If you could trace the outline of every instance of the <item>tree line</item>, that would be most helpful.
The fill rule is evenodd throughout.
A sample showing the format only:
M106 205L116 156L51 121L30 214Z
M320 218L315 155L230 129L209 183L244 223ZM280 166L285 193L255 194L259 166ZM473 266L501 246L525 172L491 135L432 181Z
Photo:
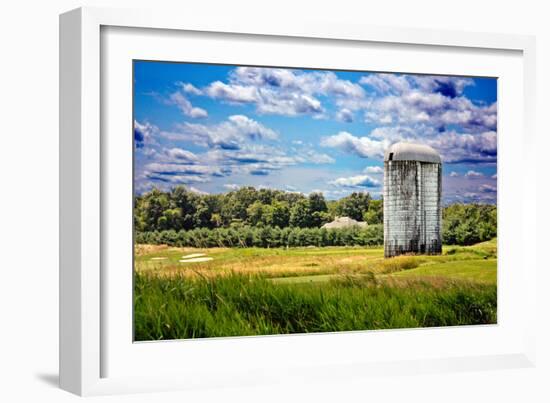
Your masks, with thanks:
M382 201L372 199L369 193L355 192L346 197L333 201L327 201L322 193L312 193L307 196L302 194L272 189L256 189L252 187L244 187L222 194L199 194L188 190L182 186L178 186L166 192L155 189L142 195L136 196L134 208L134 225L137 232L146 232L170 230L176 231L203 228L211 229L222 228L231 228L243 226L266 226L282 228L292 227L305 228L317 228L339 216L347 216L359 221L365 221L371 224L381 224L383 219Z
M270 189L256 189L252 187L244 187L224 194L204 195L189 191L184 186L179 186L165 192L156 189L135 197L134 216L137 243L160 244L197 247L266 247L383 245L383 201L372 199L368 193L355 192L338 200L326 200L321 193L302 194ZM494 238L497 234L497 209L495 205L457 203L443 208L442 240L445 245L469 245ZM328 230L320 228L324 223L332 221L336 216L347 216L359 221L365 221L370 225L365 228L348 228Z
M331 246L375 246L383 244L383 224L374 224L364 228L358 227L335 229L288 227L283 228L267 226L245 226L225 228L198 228L190 230L170 230L147 232L136 232L135 240L137 244L165 244L170 246L203 248L218 247L257 247L266 248L289 247L301 247L314 246L318 247Z
M497 236L497 207L493 205L483 204L467 204L457 203L448 206L443 209L443 225L442 240L444 244L455 245L470 245L489 240Z

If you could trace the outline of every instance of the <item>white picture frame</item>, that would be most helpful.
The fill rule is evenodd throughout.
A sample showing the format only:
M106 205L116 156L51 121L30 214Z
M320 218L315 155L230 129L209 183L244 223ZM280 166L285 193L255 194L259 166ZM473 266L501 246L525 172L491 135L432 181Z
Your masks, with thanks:
M215 34L219 37L235 35L274 42L292 41L304 45L316 41L329 41L336 51L339 46L369 44L439 50L464 50L480 56L493 52L513 52L509 85L515 88L513 104L504 104L504 112L521 105L517 118L508 113L509 121L503 123L505 129L515 126L521 133L499 141L499 158L518 149L520 161L528 162L534 146L535 40L528 36L374 27L322 22L287 23L283 26L272 20L252 21L235 19L215 20L198 19L194 16L147 10L120 10L97 8L80 8L60 16L60 384L62 388L80 395L88 395L227 386L242 386L275 382L291 382L296 379L330 380L384 373L388 374L527 367L534 365L535 296L537 263L534 254L528 253L529 233L535 233L536 223L535 195L521 197L518 218L499 214L499 265L503 259L521 265L521 272L505 271L502 281L499 267L499 325L464 329L447 329L358 332L323 335L305 335L197 340L133 344L131 340L116 341L116 335L126 334L127 327L117 328L118 319L109 298L118 283L105 272L113 249L106 244L104 230L112 225L104 212L110 209L109 178L117 176L109 159L109 147L118 147L101 135L111 130L102 103L110 89L102 78L105 57L102 33L112 27L127 31L123 34L133 36L131 29L142 29L143 36L154 32L171 32L172 38L158 40L174 41L173 33ZM382 344L393 341L437 345L431 352L420 347L417 355L407 355L398 348L393 356L350 354L352 350L336 351L338 345L359 346L366 341ZM536 189L536 174L521 178L499 164L499 206L501 199L501 185L517 184L530 189ZM501 324L502 307L516 297L523 298L515 319ZM137 361L148 367L153 359L165 369L156 376L145 370L130 371ZM489 351L482 342L474 349L474 341L499 337L507 340ZM217 355L231 361L210 371L209 366ZM444 344L453 340L464 340L463 348L446 348ZM292 359L276 361L284 349L294 352ZM315 349L323 347L333 353L320 358L314 355ZM121 296L127 307L131 300L127 285ZM255 366L260 355L268 357L260 371ZM168 359L175 354L186 354L186 362ZM117 361L120 365L113 371L107 363ZM508 182L502 184L501 167ZM500 287L514 291L502 295ZM505 248L515 242L514 248Z

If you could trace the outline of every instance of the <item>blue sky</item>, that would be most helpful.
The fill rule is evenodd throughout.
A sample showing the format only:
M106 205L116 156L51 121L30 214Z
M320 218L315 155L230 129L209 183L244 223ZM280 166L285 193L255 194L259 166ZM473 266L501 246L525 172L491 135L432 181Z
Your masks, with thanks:
M383 151L398 140L427 144L439 152L443 159L443 202L496 202L497 113L497 80L493 78L478 78L262 67L134 61L134 110L135 188L138 194L154 188L167 189L180 184L198 193L221 193L243 186L266 187L305 193L322 191L328 199L336 199L357 191L366 191L379 198L383 187Z

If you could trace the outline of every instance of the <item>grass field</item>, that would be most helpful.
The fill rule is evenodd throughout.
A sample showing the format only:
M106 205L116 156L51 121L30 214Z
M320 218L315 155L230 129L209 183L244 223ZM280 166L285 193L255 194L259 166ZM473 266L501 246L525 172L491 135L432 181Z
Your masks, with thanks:
M382 248L339 247L275 249L253 248L216 248L202 249L144 245L136 245L135 284L135 340L143 340L295 333L481 324L496 323L496 300L497 258L496 240L467 247L445 246L441 256L404 256L384 260Z

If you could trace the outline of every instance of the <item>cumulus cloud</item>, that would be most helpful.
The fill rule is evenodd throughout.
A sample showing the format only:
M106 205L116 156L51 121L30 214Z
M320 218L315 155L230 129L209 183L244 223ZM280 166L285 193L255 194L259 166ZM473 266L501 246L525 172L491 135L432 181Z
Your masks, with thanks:
M324 147L329 147L339 149L343 151L357 155L363 158L379 158L383 157L384 151L390 144L388 141L384 140L378 141L365 136L366 137L357 137L347 132L343 131L335 135L329 136L322 139L320 144Z
M335 73L328 71L323 72L319 71L306 71L289 69L250 67L238 67L230 74L230 81L234 83L240 83L262 88L268 87L299 91L310 94L329 94L350 97L359 97L364 96L365 92L361 86L350 81L339 79Z
M382 174L384 171L382 167L378 166L368 166L362 171L365 173L378 174Z
M169 100L170 103L177 106L184 115L191 118L206 118L208 115L207 111L203 109L198 107L194 107L188 99L180 92L175 92L170 95Z
M465 90L476 83L470 78L379 73L366 74L359 80L350 81L330 71L323 71L249 67L239 67L199 88L189 82L175 82L177 92L158 98L162 103L177 106L187 121L171 124L172 130L168 132L146 122L134 122L135 153L143 164L139 167L140 187L145 183L175 184L206 183L205 188L232 189L215 181L222 176L233 182L245 184L245 176L250 174L251 183L271 183L275 178L261 178L281 170L317 170L321 169L301 164L335 164L334 156L341 152L376 161L366 161L368 166L354 174L347 171L335 175L327 169L315 187L326 186L327 178L338 178L330 181L332 195L380 186L378 179L384 168L375 165L382 159L386 148L398 141L415 142L429 145L438 151L446 164L464 164L449 173L451 186L461 187L460 197L478 196L484 200L497 197L493 192L496 176L482 176L483 169L464 171L479 164L495 164L497 155L497 105L470 100ZM234 114L217 123L192 121L209 116L207 110L196 107L196 97L208 97L219 102L232 112L237 108L252 109L259 115L308 116L315 119L331 119L346 123L364 119L371 131L357 134L337 129L314 144L312 140L302 141L283 136L260 122L262 117L253 119L243 114ZM293 134L294 138L309 139L306 126L302 137ZM337 126L338 122L331 122L329 127Z
M200 146L227 149L240 149L245 141L266 139L267 140L275 140L279 137L275 131L248 117L243 115L232 115L227 120L217 124L208 125L186 122L177 125L177 131L172 133L165 133L164 136L172 140L181 140L190 141Z
M166 182L173 182L181 178L188 183L194 183L190 177L198 177L197 182L209 181L213 178L238 175L266 176L276 171L303 163L320 164L329 164L335 162L333 158L325 154L317 153L312 150L300 150L293 154L287 154L287 150L272 145L248 143L244 143L238 148L234 149L214 148L198 154L179 148L166 149L163 153L156 156L153 161L143 166L146 178ZM173 176L177 179L169 179Z
M496 187L488 184L484 184L480 186L478 190L481 192L486 193L496 193L497 189Z
M195 154L190 151L179 148L173 148L165 150L166 154L169 158L182 164L195 164L199 162L198 158Z
M417 90L427 92L439 93L450 98L454 98L462 94L465 87L474 85L474 81L470 78L446 76L412 75L406 74L383 73L373 73L360 78L360 83L370 87L374 90L382 94L402 94Z
M337 120L348 123L353 122L353 113L350 109L346 108L342 108L337 112L336 116Z
M423 123L438 128L443 128L456 125L474 132L491 131L496 129L497 119L496 103L490 106L478 106L474 104L466 97L449 98L439 93L428 93L417 91L413 91L402 95L391 95L373 99L365 113L365 120L372 123L383 124L416 124Z
M483 173L473 170L469 170L465 175L466 178L479 178L484 176Z
M134 119L134 143L136 148L143 148L145 144L152 143L154 142L154 136L158 134L160 131L157 127L147 122L141 123Z
M324 117L324 109L320 100L319 96L333 96L337 98L344 98L361 99L365 97L365 90L356 83L338 78L333 72L306 71L287 69L251 67L238 67L229 74L227 83L218 80L211 83L204 90L205 94L213 98L236 104L254 104L259 114L272 114L288 116L293 116L309 114L317 117ZM341 110L340 117L348 122L352 117L351 111Z
M387 94L389 93L398 94L410 91L411 87L407 78L407 76L387 73L375 73L364 76L360 79L360 83L371 87L376 91L380 93Z
M260 114L276 114L290 116L302 115L306 114L315 115L321 115L324 111L319 100L313 96L305 94L295 93L291 93L287 94L272 94L272 96L266 93L259 104L258 102L257 109Z
M497 173L495 173L495 174L491 176L491 178L496 180L497 178Z
M191 83L177 82L176 84L181 87L184 92L194 95L203 95L203 91L199 89L192 84Z
M395 126L384 126L373 129L369 135L370 138L385 142L385 144L390 144L401 141L428 144L441 154L444 162L449 163L495 163L497 155L497 133L493 131L478 133L459 133L455 131L446 131L440 132L430 125L422 124L418 124L410 126L399 125Z
M497 133L493 131L476 134L449 132L442 133L434 138L428 139L425 141L441 153L445 162L456 163L492 163L496 162L497 154Z
M250 103L257 102L259 98L256 88L252 87L247 87L240 85L231 84L226 84L220 81L215 81L208 86L205 90L205 93L209 96L215 99L221 99L233 103Z
M442 76L416 75L410 77L421 90L439 93L450 98L454 98L462 94L466 87L474 85L474 81L470 78L464 77Z
M443 76L400 75L396 74L379 73L365 76L361 78L360 83L375 91L378 95L357 106L365 110L365 121L384 125L391 124L411 124L426 123L437 128L445 128L446 126L459 125L463 128L475 132L491 131L496 130L497 118L497 109L496 102L490 105L476 105L463 94L465 88L475 84L471 78Z
M368 188L377 187L381 184L378 180L373 178L368 175L356 175L358 176L344 177L338 178L329 182L329 184L340 187L357 188Z
M223 187L229 190L238 190L241 186L237 184L224 184Z

